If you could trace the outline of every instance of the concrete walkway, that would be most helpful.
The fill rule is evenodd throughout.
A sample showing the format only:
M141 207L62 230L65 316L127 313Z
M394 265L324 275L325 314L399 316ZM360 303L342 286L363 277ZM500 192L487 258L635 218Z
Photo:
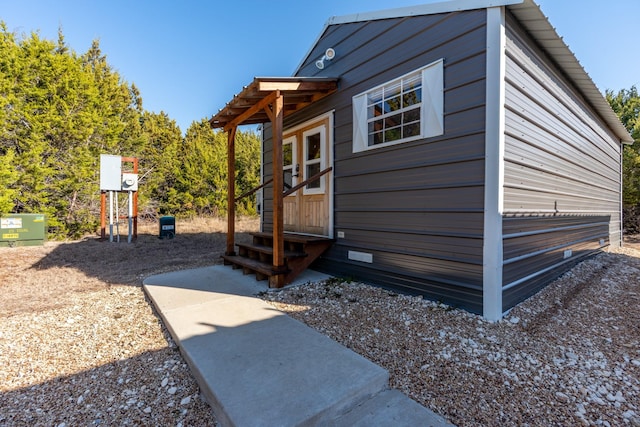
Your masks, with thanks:
M142 285L161 316L199 383L201 390L222 426L305 426L320 425L343 426L447 426L446 421L398 391L389 389L387 371L278 310L255 296L259 292L266 290L266 282L257 282L254 276L244 276L241 271L223 265L158 275L147 278ZM319 281L328 277L308 270L297 282Z

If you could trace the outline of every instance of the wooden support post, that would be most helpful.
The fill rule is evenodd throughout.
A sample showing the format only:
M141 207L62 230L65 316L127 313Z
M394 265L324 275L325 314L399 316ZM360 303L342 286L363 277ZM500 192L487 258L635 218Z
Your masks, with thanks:
M227 218L228 226L227 228L226 255L235 255L234 245L235 227L235 138L237 127L233 125L230 129L226 129L228 134L227 156L228 178L228 188L227 209L228 213Z
M283 199L283 149L282 145L283 135L283 114L284 100L281 93L278 91L272 106L273 155L273 268L276 272L285 270L284 243ZM280 287L284 286L284 274L273 276L274 280L270 281L270 287Z

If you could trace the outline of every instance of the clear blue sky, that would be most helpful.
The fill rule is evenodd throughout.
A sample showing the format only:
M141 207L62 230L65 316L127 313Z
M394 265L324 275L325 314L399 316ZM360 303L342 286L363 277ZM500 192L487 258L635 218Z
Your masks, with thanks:
M38 31L43 38L57 40L57 30L61 27L70 48L79 53L87 52L93 39L99 39L101 47L109 62L128 83L135 83L142 93L144 109L157 112L164 111L185 131L191 122L210 117L255 76L290 76L318 36L328 17L435 2L431 0L211 0L0 0L0 17L10 30L19 34ZM640 0L537 0L543 11L583 65L601 91L608 89L619 90L640 84L640 55L636 53L637 19L640 15Z

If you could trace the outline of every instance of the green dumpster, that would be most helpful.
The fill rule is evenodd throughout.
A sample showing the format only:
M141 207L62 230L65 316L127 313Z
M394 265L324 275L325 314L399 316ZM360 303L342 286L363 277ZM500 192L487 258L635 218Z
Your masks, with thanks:
M5 214L0 216L0 247L31 246L43 245L46 238L46 219L44 214Z
M159 224L159 238L161 239L165 238L172 239L175 235L175 217L171 216L164 216L160 217Z

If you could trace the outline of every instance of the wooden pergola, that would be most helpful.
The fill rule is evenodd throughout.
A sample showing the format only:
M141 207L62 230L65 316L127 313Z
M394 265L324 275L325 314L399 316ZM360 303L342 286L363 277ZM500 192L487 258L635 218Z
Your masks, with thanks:
M321 99L337 90L337 79L333 78L295 77L265 78L256 78L209 120L212 129L220 128L227 132L228 138L228 225L226 247L226 255L235 255L234 247L235 223L235 137L238 126L270 122L272 127L273 143L273 174L272 178L273 192L273 271L280 271L284 269L285 262L284 255L283 188L283 161L282 146L284 117L301 109ZM266 185L266 180L262 185Z

